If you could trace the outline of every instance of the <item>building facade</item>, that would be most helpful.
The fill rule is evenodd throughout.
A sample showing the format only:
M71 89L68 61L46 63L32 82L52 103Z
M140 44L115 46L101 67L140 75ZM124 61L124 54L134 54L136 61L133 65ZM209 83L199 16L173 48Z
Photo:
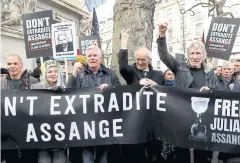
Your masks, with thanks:
M208 11L208 8L202 8L201 6L195 7L193 11L186 12L193 4L186 3L186 0L163 0L162 3L157 5L155 11L155 19L154 24L155 28L154 30L152 47L153 55L153 67L158 70L159 69L166 69L166 66L160 61L157 50L157 45L156 41L159 36L158 27L159 22L168 22L168 30L166 35L169 53L176 57L176 54L180 54L184 55L186 54L188 45L194 40L198 40L202 39L202 37L204 30L204 26Z
M154 69L162 69L163 71L167 67L160 61L157 49L156 39L158 38L158 24L161 22L168 22L168 29L166 37L167 37L167 41L169 53L176 57L176 54L185 54L185 58L187 53L187 48L192 41L202 39L203 33L206 39L208 33L208 29L212 18L208 16L208 12L209 8L206 6L199 5L191 10L189 10L191 7L199 3L199 1L191 0L163 0L161 3L156 5L154 23L155 31L154 29L153 38L152 48L153 56L153 62L152 62ZM225 12L232 12L235 18L240 18L239 5L233 5L238 3L238 0L234 0L230 1L227 1L224 8L223 8ZM240 29L238 35L235 42L230 60L239 59L240 57ZM218 60L220 65L224 61ZM202 1L208 3L208 0Z
M17 4L17 1L12 1L7 4L1 4L2 10L5 6L10 9L10 12L5 14L11 15L4 20L2 19L1 26L1 67L5 67L6 60L6 56L10 54L18 54L23 60L24 68L28 69L33 70L36 65L35 59L27 59L26 56L25 45L23 35L23 29L22 25L21 16L22 12L20 11L19 6L24 7L26 0L21 4ZM91 18L89 13L85 10L84 6L80 1L72 0L41 0L35 1L37 0L33 0L36 4L30 10L24 11L24 13L29 12L37 11L52 10L53 14L53 20L60 22L74 22L76 26L76 31L78 35L84 31L82 27L90 25L82 22ZM4 16L2 11L2 17ZM18 19L20 21L14 21ZM72 68L69 66L70 70Z
M102 5L98 7L96 11L97 13L99 24L100 35L101 43L102 50L104 54L104 60L105 64L107 67L111 67L112 51L112 45L113 27L113 14L114 0L108 0Z

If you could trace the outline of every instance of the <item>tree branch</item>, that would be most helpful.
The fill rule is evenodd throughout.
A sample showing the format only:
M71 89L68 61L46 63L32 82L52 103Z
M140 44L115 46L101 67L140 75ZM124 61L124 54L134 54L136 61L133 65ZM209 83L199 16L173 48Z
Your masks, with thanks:
M196 7L200 5L208 5L208 3L199 3L195 5L183 12L182 14L184 14Z
M213 11L215 8L215 6L213 7L209 10L209 13Z
M230 12L224 12L223 15L225 16L229 15L233 18L234 18L233 14Z
M231 7L235 6L240 5L240 3L236 3L238 4L233 4Z
M215 4L215 1L213 0L209 0L209 2L213 2L211 3Z

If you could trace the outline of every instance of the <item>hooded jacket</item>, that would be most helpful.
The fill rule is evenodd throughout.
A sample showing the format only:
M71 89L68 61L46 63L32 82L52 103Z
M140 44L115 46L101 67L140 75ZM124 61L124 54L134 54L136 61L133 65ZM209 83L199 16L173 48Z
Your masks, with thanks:
M57 90L66 88L66 86L64 84L63 77L60 67L60 63L54 60L47 60L49 61L45 61L41 67L42 73L43 71L43 76L41 82L37 83L38 84L33 84L31 87L31 89L44 89ZM51 67L56 67L58 70L58 77L57 82L54 86L50 86L47 80L47 73L46 73L48 68L50 68Z

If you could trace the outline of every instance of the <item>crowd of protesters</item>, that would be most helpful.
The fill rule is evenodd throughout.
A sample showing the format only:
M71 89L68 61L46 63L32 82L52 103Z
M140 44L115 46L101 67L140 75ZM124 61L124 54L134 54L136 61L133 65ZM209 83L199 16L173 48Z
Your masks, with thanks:
M214 70L210 69L206 61L207 56L204 44L200 41L196 41L191 43L187 51L188 58L187 62L178 62L168 51L166 39L167 23L161 23L159 26L159 37L157 40L159 54L161 61L169 68L164 72L153 70L151 63L152 58L151 53L146 47L140 47L134 52L135 62L132 66L128 64L128 52L127 48L129 35L127 30L123 30L121 34L121 48L119 51L119 72L128 85L141 85L148 86L161 85L169 87L182 87L188 89L195 89L199 91L205 91L214 90L240 92L240 60L236 60L233 64L227 61L221 66L219 66ZM36 150L30 149L20 149L2 150L2 161L9 163L64 163L68 162L75 163L165 163L191 163L191 154L190 149L177 147L159 140L159 141L133 145L115 145L87 147L77 147L66 149L40 149ZM15 54L9 55L6 61L6 68L1 68L1 89L48 89L54 91L67 88L96 87L102 90L109 86L116 86L121 85L116 73L101 64L102 58L101 50L95 46L90 46L86 52L86 58L82 56L78 56L73 63L73 70L66 83L64 82L59 62L50 58L46 59L41 66L40 60L37 60L37 66L32 72L24 70L21 57ZM200 150L194 150L194 163L211 163L213 156L213 152ZM223 163L240 162L240 154L229 154L220 152L218 156L218 160ZM2 142L6 138L2 134Z

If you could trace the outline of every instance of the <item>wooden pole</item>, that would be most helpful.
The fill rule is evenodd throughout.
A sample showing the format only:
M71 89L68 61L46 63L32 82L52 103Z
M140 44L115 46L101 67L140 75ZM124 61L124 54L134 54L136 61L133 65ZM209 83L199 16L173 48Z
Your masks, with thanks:
M43 57L40 57L40 60L42 66L43 64Z
M67 61L67 57L64 58L65 66L65 70L66 82L67 84L68 78L68 70Z

